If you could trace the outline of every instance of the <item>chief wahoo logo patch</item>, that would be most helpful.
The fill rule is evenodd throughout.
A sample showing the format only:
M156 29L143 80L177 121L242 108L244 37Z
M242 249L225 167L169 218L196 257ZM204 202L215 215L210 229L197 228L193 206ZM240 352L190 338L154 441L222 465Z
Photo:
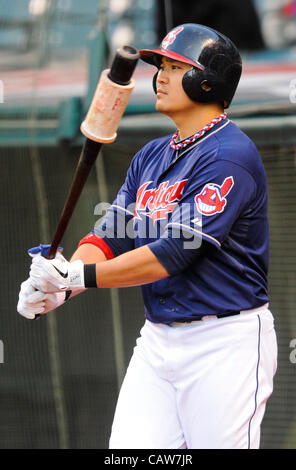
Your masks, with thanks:
M176 37L184 28L182 27L178 27L167 34L165 38L163 40L161 46L162 49L167 49L167 47L171 45L175 41Z
M195 202L197 206L198 211L202 214L208 216L223 212L225 207L227 203L226 197L229 193L234 185L234 181L232 176L228 176L223 182L221 186L214 183L209 183L205 185L200 193L195 196Z

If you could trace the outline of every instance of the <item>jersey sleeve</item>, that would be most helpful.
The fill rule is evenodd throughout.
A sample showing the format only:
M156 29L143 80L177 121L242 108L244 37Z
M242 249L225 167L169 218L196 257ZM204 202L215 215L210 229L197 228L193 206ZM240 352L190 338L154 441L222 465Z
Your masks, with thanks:
M99 220L90 233L95 235L97 239L100 239L100 243L106 244L106 245L112 253L114 257L118 256L134 248L134 237L131 229L133 216L133 212L136 199L138 167L138 157L140 153L139 151L133 159L127 173L126 178L118 193L116 198L111 205L107 205L106 213L103 218ZM99 205L103 210L105 207L105 202ZM92 237L89 238L91 244Z
M173 212L161 237L149 245L149 247L171 276L177 274L188 267L192 262L206 250L209 244L220 249L225 239L232 231L236 224L241 224L240 231L241 236L247 236L248 224L248 218L252 211L252 205L256 197L256 183L251 174L241 166L230 161L220 160L208 165L198 174L192 176L185 186L183 196L177 208Z

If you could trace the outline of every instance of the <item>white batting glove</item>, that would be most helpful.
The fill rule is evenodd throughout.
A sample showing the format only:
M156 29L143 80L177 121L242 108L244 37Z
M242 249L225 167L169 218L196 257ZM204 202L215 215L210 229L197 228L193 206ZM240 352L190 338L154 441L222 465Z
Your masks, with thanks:
M45 314L50 311L55 309L64 303L65 299L65 292L60 293L56 293L46 294L40 291L36 291L36 290L31 283L30 279L28 279L22 283L21 286L17 308L18 313L30 320L34 320L36 315Z
M73 290L85 287L84 282L84 264L81 260L77 260L71 263L66 260L62 254L58 251L55 258L51 260L49 260L40 255L36 256L33 258L30 270L30 280L32 285L38 290L47 293L58 292L68 290Z

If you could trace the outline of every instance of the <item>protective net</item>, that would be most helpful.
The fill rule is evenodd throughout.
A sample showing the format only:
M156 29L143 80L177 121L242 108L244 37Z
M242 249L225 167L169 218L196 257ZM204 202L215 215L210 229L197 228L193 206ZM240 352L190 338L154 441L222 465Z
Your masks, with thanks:
M26 277L30 261L25 250L41 241L48 242L54 230L73 176L73 165L80 151L80 147L64 146L34 149L34 159L29 148L2 148L1 195L1 257L2 261L1 280L2 289L1 304L1 339L4 343L5 361L0 365L1 381L1 417L0 426L1 448L53 448L57 447L80 448L106 448L119 386L140 328L144 321L141 294L138 288L114 290L90 291L74 299L54 313L35 322L26 321L15 312L19 285ZM271 239L270 287L271 307L275 318L279 347L279 361L274 393L268 404L262 431L262 448L295 447L295 407L296 365L293 361L290 343L296 336L296 322L294 313L296 264L294 247L296 227L294 215L296 173L295 168L296 147L292 145L269 145L259 146L267 174L269 188ZM102 193L110 203L122 183L131 158L140 144L130 145L125 142L127 136L123 135L116 143L106 147L88 181L63 240L66 256L70 256L80 238L93 226L99 215L95 210ZM142 145L153 136L146 133Z

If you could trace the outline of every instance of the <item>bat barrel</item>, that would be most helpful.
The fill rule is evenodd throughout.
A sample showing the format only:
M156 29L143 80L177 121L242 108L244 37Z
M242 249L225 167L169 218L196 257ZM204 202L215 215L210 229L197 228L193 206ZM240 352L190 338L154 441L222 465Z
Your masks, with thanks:
M95 141L103 143L111 143L116 141L118 125L127 105L131 93L135 85L135 80L131 78L139 58L139 53L137 49L131 46L124 46L119 49L118 48L110 69L104 70L102 72L89 109L87 114L80 128L82 133L88 138Z

